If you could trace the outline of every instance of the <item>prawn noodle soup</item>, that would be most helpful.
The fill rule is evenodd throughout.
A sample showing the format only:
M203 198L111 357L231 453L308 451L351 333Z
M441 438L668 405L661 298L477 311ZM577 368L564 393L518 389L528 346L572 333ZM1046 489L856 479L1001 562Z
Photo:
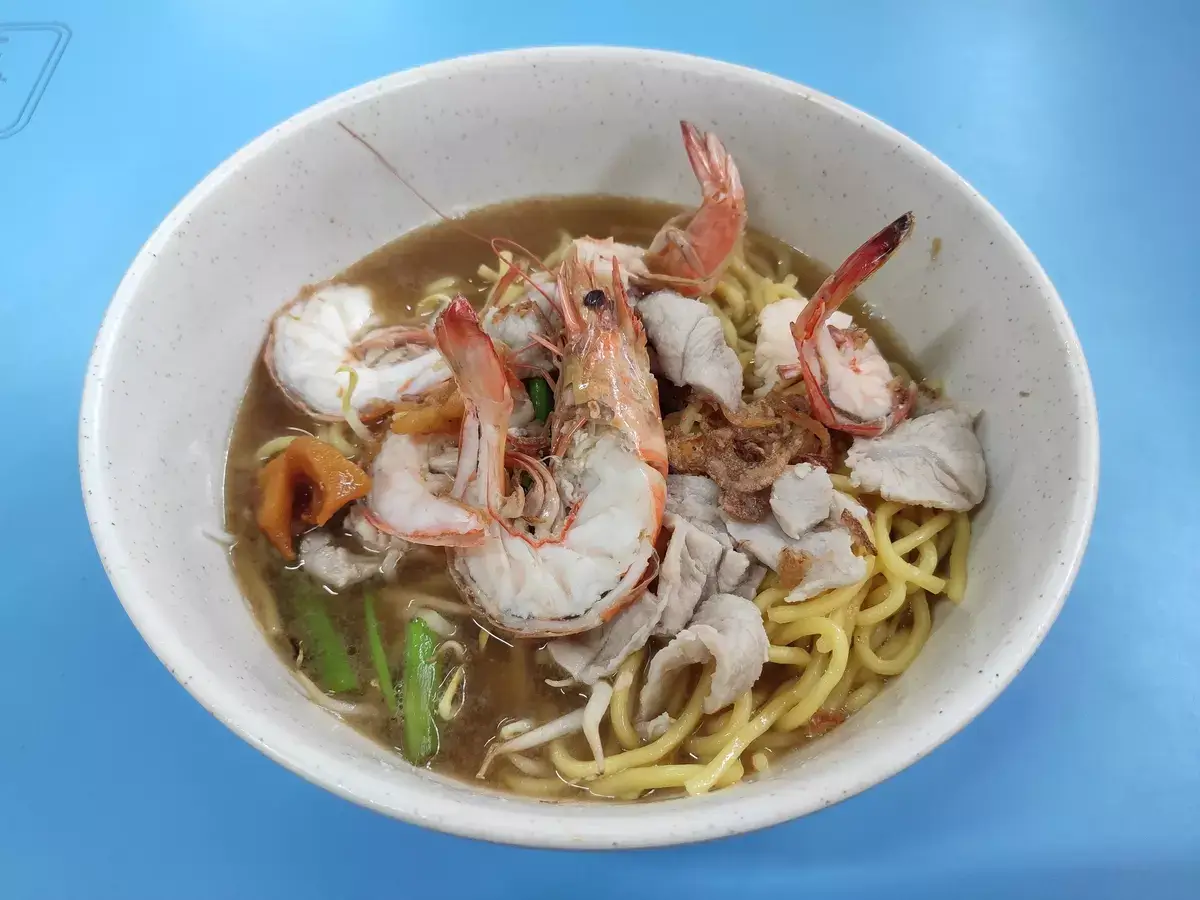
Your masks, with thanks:
M534 797L631 799L706 793L768 768L774 756L836 728L910 665L930 634L932 602L964 596L971 510L985 494L984 462L970 413L940 397L851 293L902 245L914 222L906 213L855 250L832 274L781 242L748 229L739 173L719 140L683 123L684 144L703 193L698 209L613 197L541 198L488 208L405 235L323 284L305 287L275 315L233 430L227 470L227 524L235 573L265 633L316 703L420 766Z

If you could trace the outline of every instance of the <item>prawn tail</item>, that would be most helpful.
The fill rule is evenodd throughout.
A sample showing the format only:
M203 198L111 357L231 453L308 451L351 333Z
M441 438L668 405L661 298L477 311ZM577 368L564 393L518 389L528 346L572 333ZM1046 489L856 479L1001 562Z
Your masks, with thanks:
M814 295L809 305L810 310L821 306L821 322L834 311L863 283L882 267L912 232L916 219L911 211L901 216L878 232L852 253L825 281Z
M745 195L739 171L731 155L717 136L712 133L706 133L690 122L681 121L681 131L689 162L701 186L704 200L732 201L739 206L744 205Z

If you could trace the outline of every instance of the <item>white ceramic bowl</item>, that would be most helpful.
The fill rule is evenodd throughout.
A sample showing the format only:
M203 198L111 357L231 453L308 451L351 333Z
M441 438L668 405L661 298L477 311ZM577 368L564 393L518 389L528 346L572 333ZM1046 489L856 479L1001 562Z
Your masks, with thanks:
M995 210L940 161L889 127L827 96L760 72L687 56L620 49L571 48L506 52L434 64L372 82L310 108L263 135L220 166L185 198L144 245L118 289L97 340L84 393L79 437L82 478L91 528L108 574L133 622L166 666L201 703L247 741L312 782L389 815L461 835L530 845L603 848L669 844L734 834L799 816L859 792L914 762L972 720L1018 672L1050 627L1073 580L1092 521L1098 474L1098 438L1094 400L1084 358L1060 300L1033 256ZM865 296L888 318L930 375L944 379L951 395L985 408L980 430L989 466L989 497L976 516L968 596L959 609L939 604L933 636L913 666L844 727L742 786L700 798L629 805L549 804L490 793L406 765L305 699L258 631L234 582L223 550L202 534L221 525L223 464L230 427L270 314L303 284L332 275L375 248L434 217L337 126L339 119L368 136L432 201L453 212L529 195L611 193L695 203L698 195L677 135L680 117L717 130L735 155L745 179L752 223L830 265L906 209L917 212L918 234L868 285Z

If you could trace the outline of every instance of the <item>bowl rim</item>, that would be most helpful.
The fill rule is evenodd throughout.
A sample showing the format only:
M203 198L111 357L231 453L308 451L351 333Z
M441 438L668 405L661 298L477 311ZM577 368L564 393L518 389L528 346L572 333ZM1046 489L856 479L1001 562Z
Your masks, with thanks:
M355 86L306 108L258 136L222 162L181 199L140 248L115 291L97 335L87 367L80 411L78 447L81 487L90 529L108 578L130 619L162 664L205 709L245 741L305 780L355 803L414 824L465 837L534 847L604 849L677 845L748 832L804 816L856 794L887 779L926 756L972 721L1004 690L1038 648L1059 613L1077 575L1092 528L1099 485L1099 426L1092 380L1078 337L1059 295L1037 259L1001 214L975 189L935 155L894 128L852 106L798 82L733 63L672 51L611 46L578 45L511 49L460 56L396 72ZM1047 600L1038 611L1032 639L1004 659L1008 666L976 693L958 716L940 716L914 741L881 766L846 776L838 796L791 795L738 804L737 816L721 817L715 808L692 799L636 806L637 816L604 814L567 819L555 813L556 804L512 804L510 809L488 812L460 799L435 798L432 809L403 808L357 792L322 768L310 750L290 748L270 718L249 710L217 681L208 681L206 666L157 614L155 602L131 568L114 562L128 557L109 513L111 498L101 488L105 454L95 443L105 429L106 372L119 349L121 326L156 255L193 210L251 159L330 113L374 96L418 83L503 63L536 63L540 61L671 65L751 82L810 101L896 145L970 196L984 220L1006 241L1046 297L1070 361L1079 413L1087 425L1077 456L1080 466L1074 516L1062 539L1069 564L1047 573Z

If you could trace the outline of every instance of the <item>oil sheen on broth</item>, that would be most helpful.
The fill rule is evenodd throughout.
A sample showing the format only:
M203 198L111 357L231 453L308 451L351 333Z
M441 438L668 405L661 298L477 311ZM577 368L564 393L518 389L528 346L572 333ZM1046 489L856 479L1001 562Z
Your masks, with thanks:
M476 274L481 265L496 265L493 250L474 235L508 238L540 256L555 247L563 230L573 235L613 236L618 241L646 246L661 225L681 208L660 202L599 196L534 199L480 209L453 222L426 226L397 239L350 266L336 280L371 287L384 324L418 324L416 305L431 282L449 275L459 278L458 288L478 307L492 286ZM254 455L263 443L292 429L311 433L313 421L293 408L275 387L260 359L256 364L233 430L226 471L227 527L236 539L231 555L236 576L270 642L287 664L313 676L288 586L289 566L272 548L255 524L256 474L262 463ZM580 688L555 688L545 683L563 675L545 656L544 641L513 639L493 634L483 644L480 624L460 616L454 637L469 651L464 708L451 722L438 721L440 747L429 765L435 770L472 781L489 744L504 723L526 718L540 724L579 707L587 698ZM391 668L400 671L406 622L417 599L431 596L458 603L460 599L447 574L443 549L414 548L393 583L370 582ZM389 748L401 747L403 725L384 708L364 637L363 584L326 598L333 623L346 640L362 691L352 698L361 713L348 718L349 723ZM829 271L780 241L750 230L746 238L746 249L779 264L779 270L796 275L798 290L809 297ZM852 299L844 308L869 329L886 356L917 376L916 369L883 322ZM756 688L767 694L786 676L781 667L768 666ZM583 739L578 734L567 742L577 756L588 756ZM501 788L500 766L493 766L488 779ZM690 762L682 747L667 762Z

